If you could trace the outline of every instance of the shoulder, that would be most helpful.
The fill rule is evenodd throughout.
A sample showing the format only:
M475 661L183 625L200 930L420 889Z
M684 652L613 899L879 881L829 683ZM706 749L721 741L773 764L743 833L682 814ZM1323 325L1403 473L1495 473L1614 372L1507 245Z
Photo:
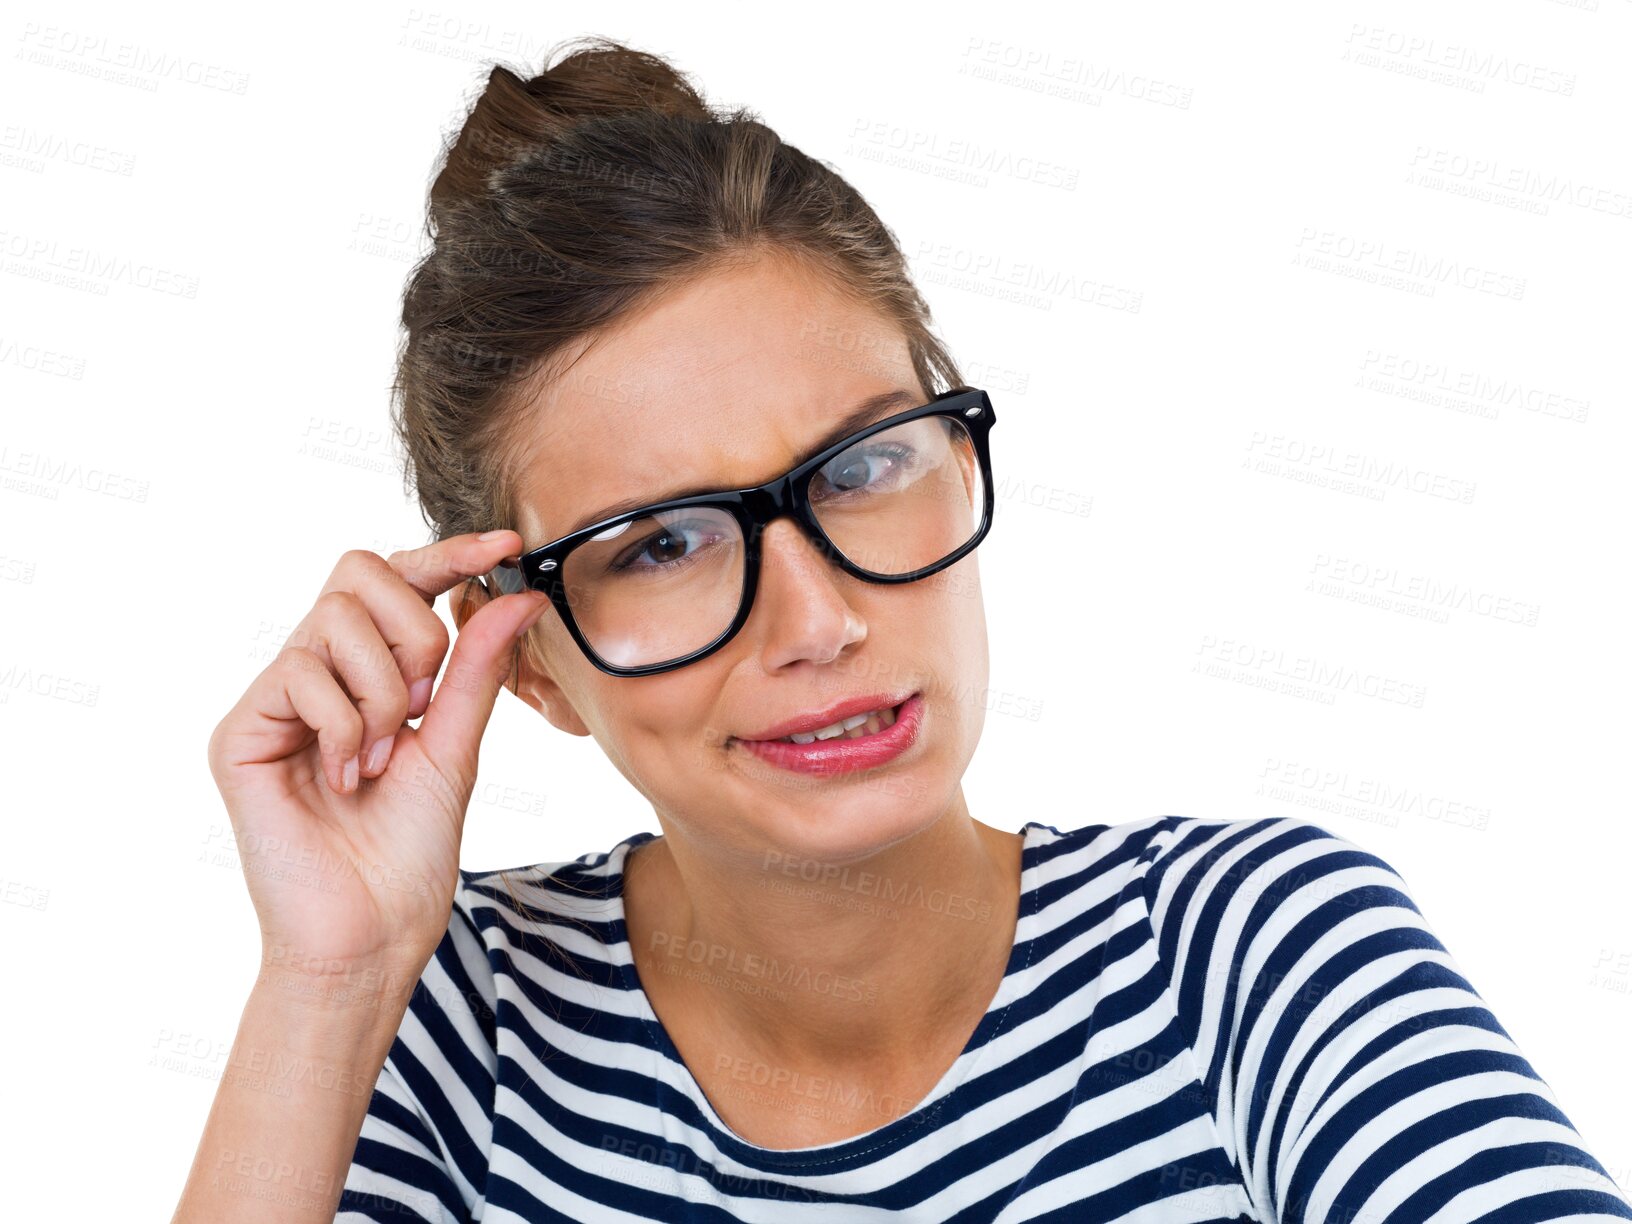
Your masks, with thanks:
M1293 816L1218 821L1166 816L1151 839L1142 881L1155 951L1176 1022L1219 1138L1265 1219L1428 1219L1441 1207L1462 1219L1494 1207L1483 1219L1559 1218L1572 1208L1595 1219L1632 1215L1597 1161L1586 1153L1558 1102L1429 925L1401 875L1381 856L1323 826Z
M1176 815L1166 815L1114 824L1094 824L1065 830L1037 821L1028 822L1024 866L1038 886L1102 874L1137 875L1147 890L1170 889L1187 880L1195 886L1199 873L1211 871L1210 888L1227 890L1241 881L1241 873L1254 874L1270 860L1280 860L1283 865L1305 858L1336 853L1364 856L1372 866L1391 872L1388 865L1356 844L1316 824L1294 817L1214 819ZM1236 871L1215 870L1220 862L1228 862Z
M1120 904L1131 898L1143 903L1160 957L1175 969L1182 968L1188 947L1201 947L1209 960L1238 959L1254 946L1307 944L1341 920L1364 912L1372 925L1422 925L1420 913L1399 873L1384 859L1351 840L1309 820L1284 816L1226 819L1165 815L1136 821L1064 830L1030 821L1025 864L1027 890L1037 891L1039 911L1072 895L1071 909L1095 900Z
M1156 953L1180 992L1181 1011L1193 1020L1204 999L1231 999L1254 1010L1291 980L1338 979L1427 958L1456 973L1455 963L1433 933L1401 875L1382 857L1340 834L1300 817L1274 817L1222 820L1166 816L1147 847L1141 885ZM1310 985L1312 996L1326 989Z
M1144 888L1154 916L1164 916L1171 910L1188 911L1199 905L1248 905L1265 908L1291 902L1306 906L1324 900L1343 900L1351 908L1377 903L1409 902L1403 878L1386 860L1346 837L1308 820L1285 816L1218 820L1177 816L1160 817L1145 852Z

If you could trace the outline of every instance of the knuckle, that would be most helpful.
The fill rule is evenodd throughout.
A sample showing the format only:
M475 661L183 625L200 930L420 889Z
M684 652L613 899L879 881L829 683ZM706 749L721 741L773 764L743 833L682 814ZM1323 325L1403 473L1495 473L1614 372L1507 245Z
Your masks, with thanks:
M349 706L340 712L325 729L331 746L327 751L347 757L356 753L360 747L365 729L364 719L356 707Z
M445 623L433 612L426 608L426 616L418 621L420 627L416 633L411 648L418 657L436 666L446 654L451 644L451 637Z
M384 729L382 735L401 725L406 719L409 703L409 694L407 686L399 672L394 669L383 684L382 690L369 704L372 721Z
M364 572L376 569L386 563L377 553L368 549L354 548L343 553L336 568Z
M306 672L317 670L326 670L319 656L310 648L300 645L286 645L273 660L273 666L287 671Z
M365 549L351 549L343 554L335 570L336 577L343 574L348 582L356 582L360 580L381 581L397 579L397 570L376 552Z
M311 652L302 646L285 644L270 663L269 667L281 672L300 670L304 665L303 655L310 656Z
M225 732L226 719L224 718L215 724L210 733L206 745L206 759L213 773L220 759L221 747Z
M332 615L350 615L356 608L361 606L361 601L353 591L341 589L333 589L320 594L314 603L314 611Z

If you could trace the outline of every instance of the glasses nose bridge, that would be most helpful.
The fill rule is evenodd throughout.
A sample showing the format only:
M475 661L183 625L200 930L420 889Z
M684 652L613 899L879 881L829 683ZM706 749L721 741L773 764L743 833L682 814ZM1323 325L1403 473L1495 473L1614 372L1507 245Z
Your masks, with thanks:
M792 475L785 475L772 483L747 492L743 498L749 521L752 545L757 553L760 537L772 522L783 517L791 517L807 540L826 556L833 546L799 502Z
M778 518L791 515L796 521L802 518L796 507L791 477L785 475L767 485L748 491L743 498L752 530L756 536Z

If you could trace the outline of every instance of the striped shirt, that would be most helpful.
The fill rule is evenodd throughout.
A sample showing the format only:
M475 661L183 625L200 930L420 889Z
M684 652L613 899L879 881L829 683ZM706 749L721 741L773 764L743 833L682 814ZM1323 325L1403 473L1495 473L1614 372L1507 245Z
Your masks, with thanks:
M1000 987L960 1055L924 1099L857 1137L785 1151L744 1142L720 1119L655 1014L634 970L623 916L622 863L651 833L637 833L607 852L504 872L476 873L463 870L447 933L423 972L378 1080L339 1202L338 1221L680 1221L847 1224L851 1221L1287 1222L1378 1224L1632 1219L1632 1205L1587 1148L1553 1096L1426 924L1400 876L1381 858L1297 817L1223 821L1174 816L1068 830L1027 822L1015 940Z

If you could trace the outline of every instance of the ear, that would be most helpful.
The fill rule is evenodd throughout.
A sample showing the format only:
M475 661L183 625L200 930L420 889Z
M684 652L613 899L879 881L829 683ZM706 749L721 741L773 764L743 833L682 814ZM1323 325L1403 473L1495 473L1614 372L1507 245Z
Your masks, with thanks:
M562 730L574 735L587 736L591 733L561 688L550 675L535 644L543 622L537 622L517 643L511 655L511 670L504 686ZM472 578L457 586L450 598L456 627L461 630L471 617L493 597L480 579Z

